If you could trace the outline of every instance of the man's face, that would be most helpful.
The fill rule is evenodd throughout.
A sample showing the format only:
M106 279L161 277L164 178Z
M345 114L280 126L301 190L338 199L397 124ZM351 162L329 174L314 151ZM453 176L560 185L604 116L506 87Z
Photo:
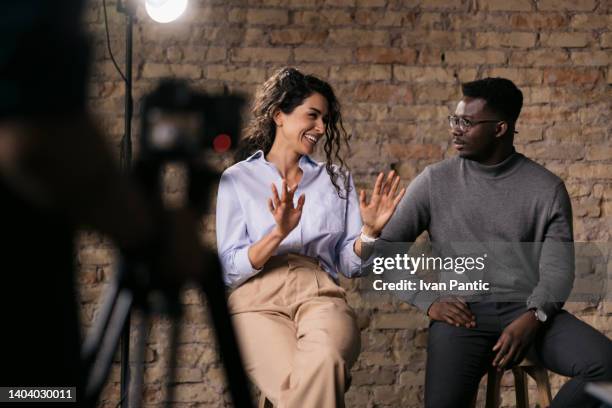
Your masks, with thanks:
M458 104L454 115L459 118L463 119L472 124L467 129L460 126L451 127L451 134L453 146L458 152L460 156L480 162L485 164L492 155L497 145L496 135L497 129L497 124L501 119L495 114L486 108L486 100L479 98L463 97ZM481 121L490 121L492 122L477 123Z

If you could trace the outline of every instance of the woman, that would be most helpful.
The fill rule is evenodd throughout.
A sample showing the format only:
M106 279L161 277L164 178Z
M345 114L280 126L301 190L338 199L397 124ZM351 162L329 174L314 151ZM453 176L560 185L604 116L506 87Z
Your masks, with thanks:
M253 113L240 154L245 159L228 168L221 177L217 201L217 232L218 248L226 284L233 289L228 302L241 347L246 370L263 393L278 407L342 407L349 382L349 370L359 354L360 333L352 310L347 304L344 291L338 284L338 271L351 278L360 272L361 241L373 241L389 219L405 190L398 192L399 178L391 172L387 178L381 173L376 182L370 204L362 190L359 200L339 152L341 145L347 143L348 137L343 127L339 104L330 85L314 76L305 75L293 68L283 68L266 81L256 96ZM327 162L320 164L309 158L318 143L323 143ZM339 168L331 164L334 157L340 164Z

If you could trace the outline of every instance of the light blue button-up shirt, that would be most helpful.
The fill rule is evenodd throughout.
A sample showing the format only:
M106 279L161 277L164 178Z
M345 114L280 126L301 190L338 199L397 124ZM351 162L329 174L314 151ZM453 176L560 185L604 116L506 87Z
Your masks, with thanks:
M298 162L303 174L294 196L295 206L300 195L304 193L306 198L299 224L281 243L275 254L298 253L318 259L321 267L337 281L339 271L349 278L360 273L360 259L354 252L353 245L359 235L362 226L357 195L352 178L348 179L351 190L348 194L348 199L340 199L322 162L318 163L303 155ZM249 247L270 232L277 225L268 208L268 200L272 195L270 184L275 183L280 195L282 179L275 165L267 161L261 149L248 158L226 169L221 177L217 199L216 220L217 245L226 285L235 288L260 271L252 267L248 255Z

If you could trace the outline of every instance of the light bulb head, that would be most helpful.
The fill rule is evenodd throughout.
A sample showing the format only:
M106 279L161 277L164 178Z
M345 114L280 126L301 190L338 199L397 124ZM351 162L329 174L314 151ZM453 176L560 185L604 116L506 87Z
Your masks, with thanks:
M168 23L174 21L183 14L187 6L187 0L145 0L145 8L149 16L155 21L161 23Z

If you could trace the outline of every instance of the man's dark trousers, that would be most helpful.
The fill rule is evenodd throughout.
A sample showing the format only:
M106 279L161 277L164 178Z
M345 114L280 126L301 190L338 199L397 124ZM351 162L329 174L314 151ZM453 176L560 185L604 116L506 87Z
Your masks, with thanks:
M480 303L468 303L476 318L477 327L473 328L457 327L438 321L432 322L429 329L425 392L425 408L452 408L469 407L482 377L491 365L495 354L492 349L505 327L527 310L524 303ZM570 407L580 408L599 407L598 403L583 392L585 383L595 381L609 381L612 377L612 342L604 335L562 309L543 326L538 333L532 350L544 367L556 373L572 378L560 390L554 398L551 408Z

